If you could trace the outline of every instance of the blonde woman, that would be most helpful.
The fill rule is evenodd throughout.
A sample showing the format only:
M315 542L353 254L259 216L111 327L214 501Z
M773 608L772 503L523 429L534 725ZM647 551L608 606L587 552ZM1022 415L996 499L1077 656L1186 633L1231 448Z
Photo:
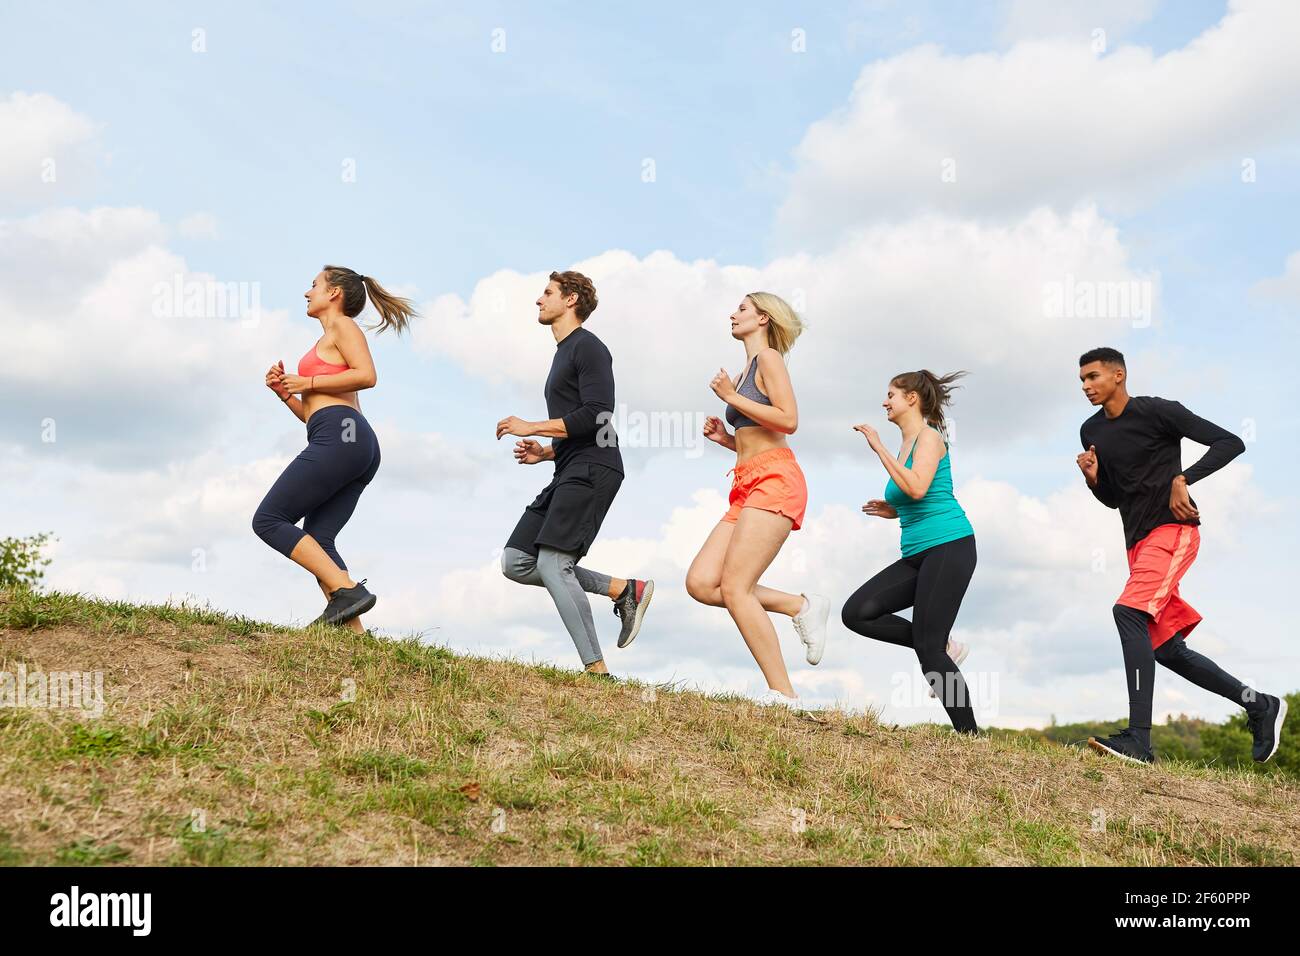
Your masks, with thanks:
M754 292L745 297L730 318L731 336L745 345L746 369L735 382L724 368L713 377L709 387L727 405L726 420L735 430L730 434L719 418L710 415L705 424L703 436L736 453L729 508L705 542L686 574L687 592L700 603L727 608L769 685L761 703L799 706L769 613L789 615L805 648L808 663L818 664L824 651L829 602L819 595L789 594L757 583L775 558L791 531L801 528L807 505L806 480L785 437L796 431L799 417L793 388L784 360L804 326L790 305L772 293Z
M352 515L361 494L379 469L380 449L374 431L361 413L357 392L376 385L376 371L364 333L355 320L369 299L381 316L380 332L392 327L401 333L415 314L408 300L388 294L375 280L345 267L327 265L316 275L306 295L306 314L320 322L322 335L299 360L296 374L286 374L282 360L267 371L265 383L307 428L308 445L287 467L265 496L252 521L252 528L263 541L313 574L328 602L323 614L312 623L349 626L356 632L363 630L359 616L373 607L378 598L353 579L335 546L335 538Z

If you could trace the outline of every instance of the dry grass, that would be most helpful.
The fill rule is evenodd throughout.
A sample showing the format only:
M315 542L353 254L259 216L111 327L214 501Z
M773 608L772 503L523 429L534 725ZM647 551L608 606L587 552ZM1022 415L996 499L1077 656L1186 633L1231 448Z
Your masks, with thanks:
M1089 752L1018 740L966 740L935 726L892 728L863 715L811 716L758 708L742 700L597 681L574 672L456 656L443 649L324 629L283 629L205 610L107 603L66 594L0 596L0 669L103 671L108 707L98 719L66 709L0 709L0 862L161 864L1047 864L1226 865L1295 863L1300 845L1300 790L1286 780L1173 765L1142 768L1105 762Z

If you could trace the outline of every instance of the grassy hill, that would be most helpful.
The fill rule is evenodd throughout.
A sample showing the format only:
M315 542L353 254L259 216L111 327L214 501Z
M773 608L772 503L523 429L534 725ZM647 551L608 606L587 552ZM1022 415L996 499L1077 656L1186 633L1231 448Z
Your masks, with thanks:
M458 656L443 649L320 628L287 629L198 608L103 602L71 594L0 591L0 672L103 671L107 707L99 718L68 709L0 708L0 862L12 864L1139 864L1295 864L1300 858L1300 786L1282 777L1169 763L1146 769L1105 761L1089 752L1014 735L971 741L936 726L892 728L867 715L799 715L759 708L741 699L604 681L564 670Z

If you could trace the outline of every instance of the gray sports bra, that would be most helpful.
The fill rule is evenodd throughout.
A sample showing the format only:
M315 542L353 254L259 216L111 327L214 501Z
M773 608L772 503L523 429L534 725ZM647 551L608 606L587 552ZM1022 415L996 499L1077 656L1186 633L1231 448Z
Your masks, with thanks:
M768 406L772 404L769 398L758 389L756 382L756 372L757 354L746 372L737 391L741 395L752 400ZM753 426L760 427L764 426L745 415L734 407L729 405L726 411L726 419L729 425L736 429Z

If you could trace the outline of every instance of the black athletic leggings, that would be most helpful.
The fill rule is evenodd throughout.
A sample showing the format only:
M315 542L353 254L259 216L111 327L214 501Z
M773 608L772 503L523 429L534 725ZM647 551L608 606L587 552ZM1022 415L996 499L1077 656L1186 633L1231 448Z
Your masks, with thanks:
M1113 611L1123 650L1130 705L1130 726L1146 742L1151 728L1153 704L1154 666L1157 662L1194 684L1221 696L1253 712L1266 707L1265 697L1224 671L1212 660L1186 646L1183 632L1174 635L1153 651L1148 626L1150 618L1145 612L1123 605L1115 604Z
M252 528L263 541L287 557L303 537L310 534L341 570L348 569L335 547L335 538L352 514L363 490L375 475L380 463L380 452L377 438L365 418L352 406L335 404L323 407L313 413L307 422L308 445L287 467L265 496L252 520ZM295 523L303 519L303 528Z
M871 578L850 597L842 609L842 621L847 628L861 635L914 649L924 675L945 708L956 731L975 734L978 730L964 679L946 649L949 635L977 562L975 535L969 535L902 558ZM908 607L914 608L911 622L893 613Z

